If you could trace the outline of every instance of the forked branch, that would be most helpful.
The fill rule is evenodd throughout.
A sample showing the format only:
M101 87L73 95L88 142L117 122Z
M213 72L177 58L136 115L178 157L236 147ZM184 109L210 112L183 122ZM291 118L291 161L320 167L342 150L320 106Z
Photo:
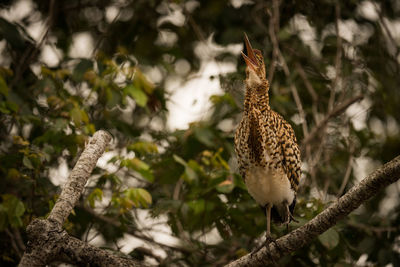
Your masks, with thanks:
M26 250L19 264L20 267L31 266L44 266L49 264L54 261L60 261L73 263L82 266L89 264L92 266L139 266L136 261L115 255L107 251L90 245L76 238L69 236L67 232L62 229L63 224L75 206L81 195L85 185L98 160L103 153L111 138L110 134L104 131L97 131L89 141L69 177L56 203L47 219L34 219L27 228L28 242Z

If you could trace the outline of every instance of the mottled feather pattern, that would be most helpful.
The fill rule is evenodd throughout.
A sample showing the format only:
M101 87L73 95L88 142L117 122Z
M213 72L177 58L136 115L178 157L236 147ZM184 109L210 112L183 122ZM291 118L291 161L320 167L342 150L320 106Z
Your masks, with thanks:
M271 109L269 105L269 83L266 78L266 70L261 50L253 49L246 35L245 40L246 53L241 52L246 65L246 89L244 101L244 110L242 119L237 128L235 136L235 148L238 158L239 171L245 181L249 193L266 212L267 222L266 240L270 240L271 236L270 226L271 218L286 224L294 219L293 214L300 177L300 153L292 127L283 117Z
M280 151L274 152L282 155L282 159L281 164L285 171L290 181L292 189L297 193L300 177L300 152L299 148L297 144L297 140L293 130L290 124L279 114L274 111L270 111L272 117L274 117L273 121L274 121L272 128L275 129L276 134L279 141ZM267 125L264 126L268 127Z
M300 152L294 132L291 126L281 115L270 109L268 94L264 87L253 91L254 92L247 91L244 104L245 110L241 121L237 129L235 137L235 148L238 158L239 171L243 178L246 179L246 174L248 170L255 166L260 166L269 169L278 169L282 168L290 182L291 189L293 190L295 195L298 189L300 174Z
M283 119L281 115L271 110L265 110L263 114L257 109L253 108L247 119L242 119L236 132L235 139L235 147L238 158L239 171L244 179L246 170L250 164L275 168L282 167L288 176L293 190L297 192L300 178L300 152L294 132L290 124Z

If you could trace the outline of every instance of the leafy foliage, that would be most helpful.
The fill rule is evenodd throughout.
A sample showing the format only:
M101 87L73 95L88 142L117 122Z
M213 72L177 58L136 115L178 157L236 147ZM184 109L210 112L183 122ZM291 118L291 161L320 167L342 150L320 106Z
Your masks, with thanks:
M295 213L299 222L289 225L291 230L307 222L358 181L361 168L366 172L397 155L400 150L399 125L399 47L387 24L400 17L396 2L314 1L283 1L279 7L276 1L235 4L241 1L141 1L115 2L87 0L58 1L52 6L49 1L32 1L31 11L18 18L7 16L0 18L0 188L0 243L1 265L16 265L23 251L17 240L25 240L24 229L34 218L46 216L58 197L60 180L55 171L65 162L71 169L90 135L99 129L107 129L115 137L112 146L95 169L79 205L65 226L70 233L86 240L92 229L103 237L105 246L114 248L129 233L150 246L150 253L137 248L127 254L142 260L155 259L161 265L215 266L225 264L252 250L263 236L266 218L249 194L235 167L233 143L234 126L239 121L243 94L236 83L244 78L244 65L227 46L241 42L245 30L256 48L262 49L266 59L268 76L271 80L270 98L271 106L291 122L302 147L303 175ZM308 246L281 260L286 266L313 266L354 265L363 254L368 254L368 261L380 266L388 264L399 265L399 204L393 201L395 187L391 187L315 240ZM236 64L236 72L210 77L219 80L224 93L210 97L212 108L209 115L181 130L169 130L166 124L168 117L167 105L171 95L168 85L172 79L188 79L210 58L222 64ZM354 105L347 111L332 117L310 142L302 143L310 132L339 104L361 93L365 100ZM75 58L70 52L73 47L73 37L83 32L93 40L93 54ZM159 223L178 241L167 246L158 241L156 229ZM42 39L33 37L30 28L38 22L46 24ZM49 47L57 52L56 64L47 64L43 56ZM180 59L188 62L190 71L184 78L176 68ZM305 117L299 113L299 105L294 101L291 85L298 91ZM206 54L199 52L200 44L211 43L220 45L225 49L214 49L210 44ZM0 11L5 15L19 1L6 1ZM287 232L281 226L273 225L273 235L280 236ZM365 5L377 15L370 17L362 14ZM278 56L272 33L276 35L282 59ZM166 257L160 260L153 251L164 250ZM151 70L155 70L159 77L151 81ZM285 72L283 61L287 64L290 73Z

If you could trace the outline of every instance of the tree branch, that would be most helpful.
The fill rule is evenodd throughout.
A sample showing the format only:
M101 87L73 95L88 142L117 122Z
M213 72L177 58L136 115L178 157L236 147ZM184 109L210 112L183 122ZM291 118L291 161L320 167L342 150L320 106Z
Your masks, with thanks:
M47 220L35 219L31 223L27 228L29 241L27 248L19 266L44 266L54 261L70 262L79 266L87 266L88 264L91 266L142 266L136 262L136 261L113 254L111 252L98 248L69 235L66 231L59 228L56 222Z
M363 99L364 95L358 95L345 101L341 104L337 106L322 119L313 129L306 138L302 141L301 146L301 151L303 152L306 145L311 142L315 141L316 137L320 134L322 129L327 125L330 120L331 119L343 113L350 105Z
M311 242L316 237L335 225L337 221L341 219L358 207L364 202L376 194L386 186L395 182L400 178L400 156L397 157L376 170L351 189L334 203L306 224L300 227L288 234L276 240L276 243L270 243L268 247L263 248L253 255L248 254L229 264L227 266L231 267L246 266L266 266L269 264L275 264L281 257L297 250Z
M195 252L191 248L187 247L179 246L173 246L155 241L154 239L140 232L136 229L133 227L129 225L125 225L126 229L125 228L126 233L131 235L137 238L147 242L153 245L157 245L159 247L163 249L171 250L187 254ZM117 228L121 227L122 225L119 221L109 217L97 213L92 209L84 205L79 205L79 207L83 209L94 217L96 220L104 222Z
M94 134L77 162L70 175L67 182L64 186L61 193L48 218L48 220L57 222L61 226L69 215L79 199L81 194L88 179L98 160L103 153L107 145L111 141L111 137L106 131L99 131Z
M61 260L74 263L83 266L89 264L93 266L140 266L137 262L131 259L123 258L101 249L90 245L76 238L69 236L62 226L79 199L86 183L98 160L104 152L107 145L111 139L111 135L104 131L97 131L89 141L71 173L56 203L47 219L34 219L27 228L28 241L26 250L19 264L20 267L31 266L44 266L56 260Z
M273 0L272 4L273 4L272 14L270 15L274 18L269 22L273 22L275 25L269 28L269 32L272 44L273 44L273 53L276 53L277 58L281 64L286 77L291 80L291 75L286 61L280 50L278 38L275 31L279 30L279 0ZM309 135L308 130L307 124L306 117L300 97L297 89L294 83L290 83L289 87L290 89L301 118L301 123L303 131L305 138Z

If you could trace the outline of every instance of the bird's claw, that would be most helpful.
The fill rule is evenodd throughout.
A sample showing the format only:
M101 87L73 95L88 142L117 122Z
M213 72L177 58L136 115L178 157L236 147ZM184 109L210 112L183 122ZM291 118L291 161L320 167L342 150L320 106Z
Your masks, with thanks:
M295 223L299 223L299 221L295 219L293 215L289 212L288 211L288 215L286 221L282 222L281 225L287 225L292 221L297 222Z
M272 237L270 233L266 233L266 236L265 241L254 250L251 253L251 257L253 257L253 255L254 255L260 250L264 247L266 247L272 242L277 246L279 245L277 244L275 239Z
M290 221L295 221L293 222L299 223L299 221L295 219L293 215L290 213L289 212L288 223L290 223Z

